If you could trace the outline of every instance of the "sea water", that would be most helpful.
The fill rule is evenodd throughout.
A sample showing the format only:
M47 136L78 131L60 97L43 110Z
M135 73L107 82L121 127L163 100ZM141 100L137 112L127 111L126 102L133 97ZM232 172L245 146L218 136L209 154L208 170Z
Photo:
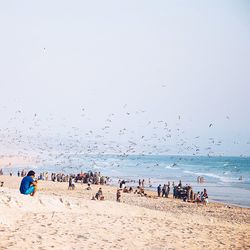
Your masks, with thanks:
M250 207L250 157L230 157L184 156L140 155L121 156L113 155L74 155L76 156L68 155L63 162L51 163L41 165L36 172L43 171L72 173L87 172L88 170L99 171L104 175L111 177L113 184L117 184L119 179L123 179L129 181L136 181L127 184L136 186L139 179L145 179L146 187L148 186L149 178L152 186L151 188L155 190L158 185L174 181L177 185L180 179L183 185L188 184L192 186L195 192L202 191L206 187L210 200L247 207ZM205 182L201 184L196 181L198 176L204 177ZM70 162L66 161L70 158Z

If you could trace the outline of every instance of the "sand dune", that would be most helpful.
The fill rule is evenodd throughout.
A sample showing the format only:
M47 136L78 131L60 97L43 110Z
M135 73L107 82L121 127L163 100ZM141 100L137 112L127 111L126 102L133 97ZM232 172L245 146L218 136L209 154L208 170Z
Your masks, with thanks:
M213 204L206 208L173 200L145 198L134 195L122 195L123 204L115 202L115 187L104 187L105 201L91 201L91 196L99 187L95 186L93 191L85 191L85 185L78 184L76 191L68 191L66 183L41 182L39 191L35 197L21 195L16 188L20 179L13 177L3 177L6 187L0 189L0 249L197 249L201 248L212 249L250 249L250 223L249 210L235 207L229 208L222 205Z

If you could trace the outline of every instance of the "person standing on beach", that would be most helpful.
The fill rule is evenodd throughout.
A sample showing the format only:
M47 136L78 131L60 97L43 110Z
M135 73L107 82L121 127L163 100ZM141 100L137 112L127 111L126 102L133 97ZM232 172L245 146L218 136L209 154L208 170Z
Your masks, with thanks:
M182 183L180 179L178 186L178 187L182 188Z
M45 180L48 181L48 176L49 178L48 173L49 172L46 172L45 175Z
M165 197L166 195L166 187L167 189L166 184L164 184L162 190L162 197Z
M158 197L160 197L162 192L161 184L159 184L158 188L157 186Z
M173 188L173 198L177 198L177 187L175 185Z
M119 189L117 189L116 197L117 197L116 201L119 202L121 202L121 190Z
M142 183L142 188L144 188L145 184L145 180L143 178Z
M151 179L149 177L148 182L149 187L152 187L151 183Z
M170 191L170 184L168 184L167 187L166 194L166 198L168 198Z
M27 176L24 177L21 182L20 188L20 192L21 194L34 196L35 193L37 188L37 181L34 180L35 176L35 172L31 170L31 171L28 172Z
M74 190L75 186L75 184L74 179L71 175L69 179L69 184L68 189L70 189Z
M203 199L203 204L206 205L208 204L208 196L207 191L205 188L203 193L203 197L202 201Z

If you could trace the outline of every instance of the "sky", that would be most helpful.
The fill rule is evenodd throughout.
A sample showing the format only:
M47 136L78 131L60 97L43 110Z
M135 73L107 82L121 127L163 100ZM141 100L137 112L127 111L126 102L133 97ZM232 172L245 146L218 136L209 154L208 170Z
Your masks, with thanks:
M98 135L104 135L102 140L126 143L131 140L143 147L143 143L161 148L163 153L179 154L193 154L196 147L200 148L199 154L206 154L212 150L214 154L235 155L250 155L250 72L249 68L250 48L250 1L132 1L47 1L0 1L0 28L1 32L0 47L0 85L1 89L0 100L0 132L2 146L11 148L11 143L6 141L18 134L23 136L38 136L45 141L49 138L67 138L78 133L82 141L97 140ZM218 145L208 149L212 137ZM183 151L179 149L184 140L186 147Z

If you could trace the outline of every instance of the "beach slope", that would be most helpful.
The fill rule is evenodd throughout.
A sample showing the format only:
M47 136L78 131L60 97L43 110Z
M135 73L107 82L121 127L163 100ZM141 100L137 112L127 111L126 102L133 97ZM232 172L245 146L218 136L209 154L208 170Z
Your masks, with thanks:
M206 207L186 203L169 199L146 198L131 194L123 194L121 203L115 202L115 188L108 186L103 187L105 201L99 201L91 200L92 195L97 191L98 186L94 186L92 191L87 191L85 185L78 184L75 191L68 191L66 183L39 182L39 191L35 197L24 196L19 193L18 188L21 178L1 176L0 181L4 181L4 187L0 187L0 249L111 249L198 249L202 248L211 249L250 249L250 210L245 208L233 207L217 204L212 204Z

